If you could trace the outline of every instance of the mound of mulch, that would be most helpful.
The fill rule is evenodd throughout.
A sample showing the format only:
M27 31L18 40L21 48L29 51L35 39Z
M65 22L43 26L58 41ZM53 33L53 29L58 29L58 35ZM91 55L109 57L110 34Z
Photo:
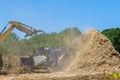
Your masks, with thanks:
M3 55L2 59L3 57L3 67L7 70L8 74L18 74L19 73L21 69L20 62L20 58L18 56L10 54L6 55Z
M76 53L76 57L74 58L72 63L68 67L66 71L69 71L67 72L82 70L90 72L89 71L95 72L93 71L98 72L103 72L107 70L110 71L120 69L120 57L119 53L115 50L111 42L102 34L99 31L95 30L89 30L89 31L82 35L81 38L78 38L75 43L77 43L77 45L75 46L77 49Z

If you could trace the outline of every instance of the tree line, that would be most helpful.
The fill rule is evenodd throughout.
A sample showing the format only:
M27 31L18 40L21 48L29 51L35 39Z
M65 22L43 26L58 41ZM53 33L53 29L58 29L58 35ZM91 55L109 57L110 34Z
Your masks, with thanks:
M37 48L42 46L46 46L50 48L55 48L53 49L57 48L70 46L68 45L70 44L66 43L66 39L67 40L70 42L76 37L80 36L83 33L76 27L72 27L74 28L66 28L66 29L62 31L57 33L57 32L48 33L40 34L36 34L32 36L30 37L32 38L27 39L23 38L25 39L19 39L19 38L15 33L11 33L6 39L0 46L0 50L1 52L0 54L14 54L23 55L27 55L32 53L34 48Z
M23 55L27 55L33 53L34 48L37 48L43 46L47 46L51 48L55 48L53 49L57 48L70 46L69 45L68 41L69 42L72 42L73 39L80 36L83 33L76 27L72 27L74 28L66 28L66 29L62 31L57 33L57 32L48 33L42 34L36 34L31 37L32 38L27 39L23 38L25 39L18 39L20 38L16 35L18 34L12 33L7 37L5 41L2 42L2 44L0 44L0 54L12 54ZM106 29L101 32L103 34L113 43L113 45L118 52L120 52L120 28L112 28L110 29Z
M106 29L102 31L102 35L103 34L112 42L115 49L120 53L120 28L112 28L110 29Z

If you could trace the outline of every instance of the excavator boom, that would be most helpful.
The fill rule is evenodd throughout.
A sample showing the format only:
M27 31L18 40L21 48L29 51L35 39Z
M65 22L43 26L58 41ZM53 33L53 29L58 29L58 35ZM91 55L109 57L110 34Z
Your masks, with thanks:
M9 23L14 26L19 30L26 33L32 33L32 30L31 30L25 26L23 25L19 22L14 21L10 21Z
M45 32L42 30L38 30L34 29L31 27L20 22L12 21L8 22L13 25L19 30L26 33L25 37L29 36L33 36L32 35L37 33L40 32Z
M7 39L6 38L11 32L14 28L14 26L11 26L6 32L0 35L0 44L3 40Z
M24 24L19 22L16 22L16 21L10 21L9 23L11 24L11 27L6 31L4 33L3 32L6 29L6 27L2 31L0 35L0 44L3 40L5 40L9 34L11 33L11 32L15 28L27 34L24 36L27 37L27 36L32 36L33 34L36 34L37 32L45 32L41 30L37 30L32 28L32 27L30 27ZM3 33L3 34L2 33Z

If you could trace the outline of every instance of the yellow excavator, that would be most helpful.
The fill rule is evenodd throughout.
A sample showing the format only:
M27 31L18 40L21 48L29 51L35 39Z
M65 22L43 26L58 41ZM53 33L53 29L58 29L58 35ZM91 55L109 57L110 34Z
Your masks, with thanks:
M6 25L11 24L10 28L4 32L4 31L6 28L5 26L4 28L0 34L0 43L5 40L10 33L11 33L14 28L15 28L25 33L26 33L25 37L29 36L33 36L32 35L37 33L40 32L45 32L42 30L38 30L34 29L31 27L20 22L15 21L11 21Z

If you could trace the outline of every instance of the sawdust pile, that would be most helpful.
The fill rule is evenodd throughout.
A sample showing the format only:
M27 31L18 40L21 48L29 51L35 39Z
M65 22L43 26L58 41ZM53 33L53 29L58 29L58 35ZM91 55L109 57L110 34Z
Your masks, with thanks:
M71 64L67 69L66 71L70 72L75 71L81 70L88 71L88 72L91 71L97 71L102 72L108 69L112 71L113 70L119 69L120 67L120 59L119 54L114 48L111 42L103 35L98 31L96 30L89 30L89 31L82 35L81 38L77 39L76 42L77 45L75 46L77 50L76 52L76 56Z
M6 70L7 69L8 74L18 74L19 73L21 69L20 62L20 58L18 56L9 54L10 55L3 55L2 59L3 57L3 66Z

